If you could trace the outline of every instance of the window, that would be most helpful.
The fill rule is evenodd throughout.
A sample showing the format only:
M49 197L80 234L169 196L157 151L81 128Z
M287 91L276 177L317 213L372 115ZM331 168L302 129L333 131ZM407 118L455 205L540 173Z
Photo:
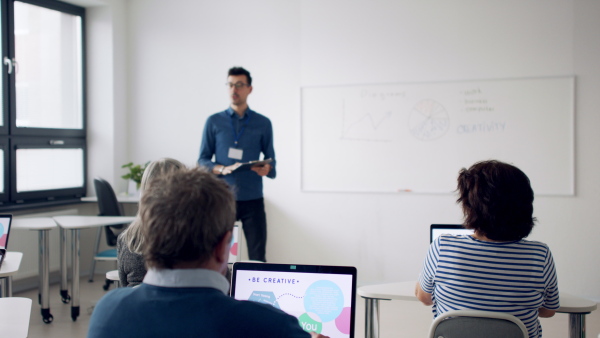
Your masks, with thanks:
M1 88L2 92L2 107L0 122L0 209L16 209L74 202L84 195L86 188L85 71L84 48L85 44L84 29L85 13L83 8L53 0L1 0L2 51L3 71Z

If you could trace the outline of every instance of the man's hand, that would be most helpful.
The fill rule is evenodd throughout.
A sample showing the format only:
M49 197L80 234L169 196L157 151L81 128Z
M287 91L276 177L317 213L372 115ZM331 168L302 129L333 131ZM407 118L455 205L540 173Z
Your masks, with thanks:
M255 172L260 176L265 176L269 173L271 169L271 165L270 164L266 164L262 166L254 166L250 169Z
M329 336L325 336L317 333L315 332L310 332L311 338L329 338Z
M218 165L220 166L215 166L213 169L213 173L215 174L222 175L226 175L230 174L242 164L240 163L239 162L229 166Z

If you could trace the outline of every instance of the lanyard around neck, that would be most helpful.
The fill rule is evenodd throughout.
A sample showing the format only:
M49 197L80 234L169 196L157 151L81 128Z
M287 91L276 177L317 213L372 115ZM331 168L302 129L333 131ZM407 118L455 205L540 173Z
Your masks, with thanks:
M239 133L236 132L236 129L234 123L234 118L231 118L232 132L233 130L234 138L234 143L236 147L237 147L239 140L250 120L251 116L251 114L247 111L246 113L247 117L241 128ZM236 114L234 111L234 115ZM237 114L235 117L237 118Z

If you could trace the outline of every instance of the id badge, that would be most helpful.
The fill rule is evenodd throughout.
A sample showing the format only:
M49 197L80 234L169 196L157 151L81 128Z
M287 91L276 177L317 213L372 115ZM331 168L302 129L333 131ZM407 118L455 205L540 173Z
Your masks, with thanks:
M243 151L244 150L231 147L229 150L228 157L232 159L238 160L242 160L243 155Z

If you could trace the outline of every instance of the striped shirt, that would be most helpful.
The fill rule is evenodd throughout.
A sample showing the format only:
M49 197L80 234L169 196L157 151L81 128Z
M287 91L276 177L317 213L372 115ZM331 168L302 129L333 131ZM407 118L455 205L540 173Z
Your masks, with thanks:
M549 247L541 242L522 240L511 242L487 242L478 240L470 236L440 235L430 246L419 280L422 290L432 295L434 317L451 310L467 309L510 313L520 319L527 328L530 338L542 336L542 331L538 318L538 309L542 307L552 310L559 309L559 295L554 262Z

